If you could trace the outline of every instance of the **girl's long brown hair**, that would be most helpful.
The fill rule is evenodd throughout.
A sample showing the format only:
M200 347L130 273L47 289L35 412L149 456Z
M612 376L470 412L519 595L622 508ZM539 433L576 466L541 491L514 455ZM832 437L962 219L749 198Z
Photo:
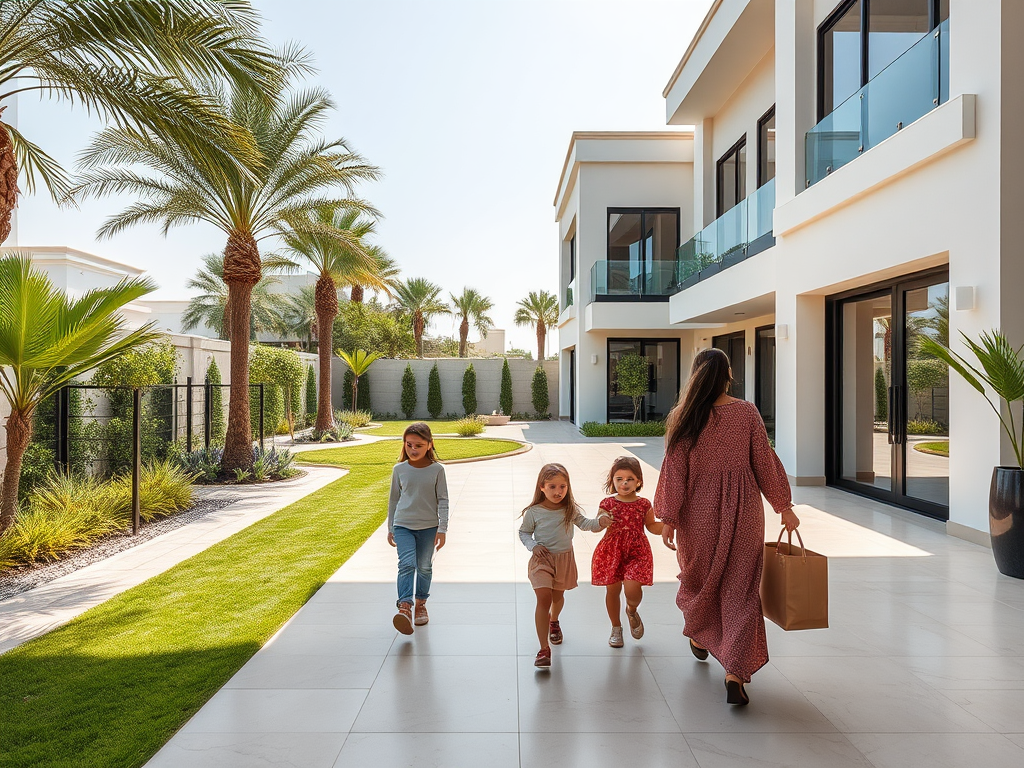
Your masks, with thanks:
M688 442L691 446L695 444L709 421L715 401L725 392L732 380L729 359L725 352L716 348L699 351L695 356L692 364L690 378L677 403L668 416L666 424L666 453L670 453L680 442Z
M419 437L429 443L429 447L427 451L426 455L432 463L440 461L435 449L431 431L429 426L424 422L415 422L406 427L403 433L402 440L402 447L399 462L408 461L405 444L406 438L411 434Z
M568 473L565 467L558 463L548 463L541 468L535 487L535 491L532 501L521 512L521 517L531 507L539 504L546 499L542 489L543 485L553 478L561 476L565 478L567 486L566 496L563 500L565 504L564 513L564 524L567 531L571 530L575 514L583 509L575 502Z
M628 470L634 474L638 481L636 491L639 492L643 487L643 476L640 462L636 458L629 456L621 456L615 459L606 479L604 489L606 493L616 493L613 481L616 473L623 469Z

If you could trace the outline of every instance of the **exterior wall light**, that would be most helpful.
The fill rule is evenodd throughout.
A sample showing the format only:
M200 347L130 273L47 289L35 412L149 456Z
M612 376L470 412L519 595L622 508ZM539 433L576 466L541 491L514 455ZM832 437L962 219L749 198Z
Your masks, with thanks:
M591 363L595 365L598 364L598 355L596 354L592 354L591 357Z
M974 286L956 286L954 294L954 307L956 311L971 311L976 309L976 290Z
M788 324L777 324L775 328L776 332L776 339L788 339Z

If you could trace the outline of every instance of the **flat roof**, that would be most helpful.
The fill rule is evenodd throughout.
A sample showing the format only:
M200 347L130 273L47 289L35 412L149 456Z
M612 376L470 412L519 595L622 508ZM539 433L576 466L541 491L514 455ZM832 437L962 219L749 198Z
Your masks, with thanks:
M667 98L670 91L678 79L690 57L710 24L712 19L725 0L714 0L711 7L703 20L680 61L676 67L662 93L663 98Z

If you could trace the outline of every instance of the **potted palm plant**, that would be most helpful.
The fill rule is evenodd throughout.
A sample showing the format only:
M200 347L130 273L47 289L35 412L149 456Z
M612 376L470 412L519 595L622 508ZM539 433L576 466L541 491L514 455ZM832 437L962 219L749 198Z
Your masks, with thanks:
M965 343L977 360L977 365L973 365L949 347L930 337L921 337L921 350L944 361L973 387L984 396L998 417L1013 449L1016 466L996 466L993 471L989 500L989 522L993 554L999 571L1008 576L1024 579L1024 468L1024 453L1024 415L1019 422L1014 418L1014 406L1019 400L1024 407L1024 359L1020 356L1024 347L1015 348L999 331L982 332L977 343L961 333ZM989 394L989 389L996 394L998 401ZM1002 402L1006 404L1005 415L1001 408Z

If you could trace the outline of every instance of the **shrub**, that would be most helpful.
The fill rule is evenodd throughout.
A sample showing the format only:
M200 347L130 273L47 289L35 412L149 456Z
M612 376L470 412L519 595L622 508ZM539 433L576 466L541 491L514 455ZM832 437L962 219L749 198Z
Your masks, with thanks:
M401 402L401 407L407 419L412 419L417 405L416 384L415 374L410 363L407 366L402 377Z
M318 401L318 397L315 368L309 364L307 371L305 386L305 408L306 424L311 423L317 411Z
M35 488L44 482L55 469L55 451L37 442L31 442L27 447L24 454L18 492L19 502L24 502Z
M638 354L630 353L619 358L615 366L616 388L618 394L630 397L633 403L633 421L636 422L643 399L648 390L649 382L649 364L646 358Z
M297 353L293 350L256 344L251 346L249 364L250 384L264 384L264 398L265 402L264 423L265 434L273 434L282 418L287 420L290 426L294 424L294 408L297 404L302 389L304 376L303 365ZM258 430L258 392L256 398L257 419L253 419L253 429L254 435ZM278 392L269 394L276 387Z
M431 369L428 379L428 391L427 408L431 418L436 419L442 413L443 405L439 372L436 362Z
M461 436L472 436L480 434L484 431L484 419L477 417L467 417L458 421L454 426L455 433Z
M462 384L462 395L463 407L466 415L476 414L477 408L476 383L476 374L472 362L467 367L464 372Z
M499 401L500 412L504 415L512 415L514 406L513 399L512 379L507 357L503 362L501 378Z
M223 404L223 399L222 378L220 371L215 359L212 359L206 373L206 381L212 385L210 396L211 422L211 444L218 445L223 445L226 432L226 421Z
M875 420L886 420L888 413L888 399L887 386L883 369L879 367L875 371L874 378L875 400Z
M353 429L349 424L339 423L332 428L325 430L318 430L314 429L308 438L297 438L297 442L315 442L319 443L342 442L352 439Z
M204 448L197 449L190 452L184 452L175 456L175 460L183 469L194 477L196 482L216 482L220 473L223 451L223 447L211 445L210 449Z
M335 420L339 423L343 423L348 425L354 429L367 426L372 420L372 414L368 411L358 410L360 411L339 411L335 412Z
M359 378L359 383L357 397L357 406L358 410L371 411L370 398L370 382L368 373L364 373ZM351 368L346 367L343 382L343 396L342 401L345 410L352 410L352 394L353 374Z
M542 366L538 366L535 371L532 382L532 403L537 414L540 416L547 414L550 402L547 376Z
M945 435L948 429L936 421L929 419L914 419L907 422L906 430L908 434L915 435Z
M581 432L585 437L648 437L663 436L665 432L665 423L661 421L647 421L649 422L611 423L587 422L582 425Z
M260 482L267 480L280 480L297 474L297 470L291 466L294 460L293 454L286 449L277 450L274 446L265 451L258 446L253 447L253 467L251 473L253 480Z
M285 414L282 390L278 385L263 382L263 438L275 434L277 425L285 418ZM250 391L250 418L253 438L259 441L260 395L259 387L253 387Z

